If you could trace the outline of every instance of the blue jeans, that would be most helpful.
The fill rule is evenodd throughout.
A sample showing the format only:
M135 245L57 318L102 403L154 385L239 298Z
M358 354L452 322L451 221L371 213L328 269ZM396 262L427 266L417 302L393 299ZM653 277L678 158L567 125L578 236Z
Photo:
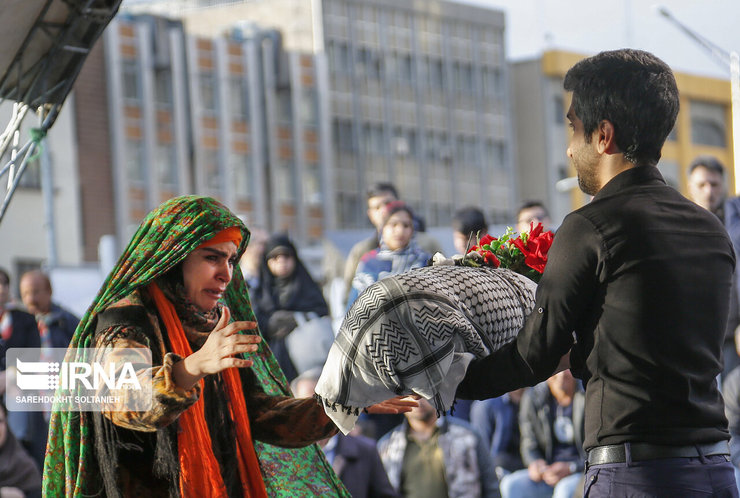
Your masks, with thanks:
M572 498L573 494L583 474L575 473L565 477L558 482L554 487L547 484L543 481L535 482L530 479L528 469L525 468L506 475L500 481L500 490L502 498Z
M633 462L615 463L590 466L587 471L584 489L584 498L599 498L633 496L659 498L696 498L717 497L738 498L738 491L733 466L728 457L721 455L691 458L674 458Z

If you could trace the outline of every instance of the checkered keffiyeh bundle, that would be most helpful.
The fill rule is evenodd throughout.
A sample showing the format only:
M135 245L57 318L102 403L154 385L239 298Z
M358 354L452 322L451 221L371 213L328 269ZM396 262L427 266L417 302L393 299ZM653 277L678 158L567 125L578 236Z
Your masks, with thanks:
M331 349L316 390L323 403L326 412L345 434L353 427L361 409L398 395L418 394L431 401L440 413L451 409L457 387L472 359L483 357L498 349L516 336L533 307L536 284L528 278L507 269L475 268L460 266L432 266L385 278L375 283L363 292L349 310Z

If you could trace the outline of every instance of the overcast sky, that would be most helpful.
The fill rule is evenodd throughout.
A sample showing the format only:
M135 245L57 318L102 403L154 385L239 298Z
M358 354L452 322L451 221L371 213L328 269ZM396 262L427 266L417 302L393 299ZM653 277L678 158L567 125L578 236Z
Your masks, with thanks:
M695 42L655 10L655 5L663 5L681 22L726 51L740 51L740 0L665 0L659 3L648 0L614 0L610 2L598 2L591 0L455 0L460 2L501 8L506 14L506 55L512 61L537 57L544 49L562 49L591 55L600 51L628 47L646 50L654 53L678 71L729 79L729 71L716 62Z

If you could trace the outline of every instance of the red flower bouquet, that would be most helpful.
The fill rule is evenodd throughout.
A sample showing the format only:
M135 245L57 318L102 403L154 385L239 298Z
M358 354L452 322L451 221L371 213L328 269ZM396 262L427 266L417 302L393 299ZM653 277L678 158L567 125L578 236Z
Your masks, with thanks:
M487 235L480 239L477 245L470 248L465 256L460 260L460 264L468 266L490 266L494 268L506 268L524 275L538 282L544 270L547 260L547 255L553 240L554 234L550 231L543 232L543 225L539 222L536 227L532 223L530 232L524 232L517 235L510 226L500 238Z

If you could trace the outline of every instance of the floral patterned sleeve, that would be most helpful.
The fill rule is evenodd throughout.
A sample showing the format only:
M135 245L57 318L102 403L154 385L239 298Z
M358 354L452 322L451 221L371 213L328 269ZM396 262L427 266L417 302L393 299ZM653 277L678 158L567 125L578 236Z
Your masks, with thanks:
M102 413L116 425L128 429L145 432L153 432L175 421L177 417L196 402L202 392L199 384L188 390L177 387L172 376L172 366L182 358L173 353L165 353L162 365L157 365L158 361L156 357L152 358L153 366L144 363L142 368L135 368L137 378L142 387L142 390L122 389L115 390L104 388L98 391L98 395L116 399L116 402L106 404ZM121 355L116 353L123 348L141 348L143 352L150 351L145 335L136 326L111 326L97 333L95 346L104 353L102 362L106 371L110 363L122 364ZM127 354L124 361L131 361L131 356ZM142 363L148 359L142 354Z
M337 433L337 428L314 398L296 398L288 396L267 395L259 385L253 372L247 370L242 377L250 422L252 435L254 439L270 444L283 447L303 447L333 435Z

